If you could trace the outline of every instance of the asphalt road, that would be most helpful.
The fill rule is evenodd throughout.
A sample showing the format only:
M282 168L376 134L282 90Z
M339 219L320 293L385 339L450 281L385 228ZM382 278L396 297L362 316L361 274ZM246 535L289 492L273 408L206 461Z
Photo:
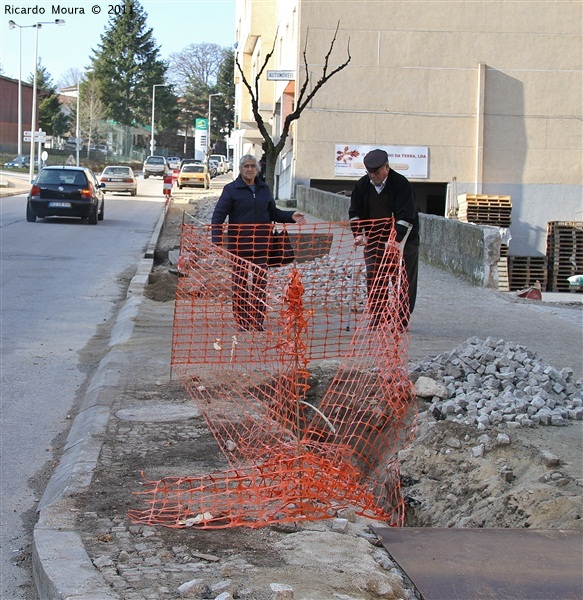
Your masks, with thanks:
M0 391L0 523L0 598L28 600L37 598L30 571L31 530L36 518L35 508L62 448L62 444L88 377L106 349L99 342L125 295L127 285L149 241L163 206L162 179L139 180L139 197L106 194L105 220L94 226L77 219L49 219L27 224L25 217L25 195L0 198L0 287L1 334Z

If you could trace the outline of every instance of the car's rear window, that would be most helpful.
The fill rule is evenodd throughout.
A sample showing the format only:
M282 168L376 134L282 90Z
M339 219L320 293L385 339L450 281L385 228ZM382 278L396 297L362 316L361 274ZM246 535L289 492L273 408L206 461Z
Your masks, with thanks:
M57 170L42 170L37 178L37 184L45 184L78 185L83 186L87 184L87 179L83 171Z
M130 174L130 169L127 167L106 167L104 171L103 172L104 174L113 175L120 175L129 176Z
M159 164L164 164L164 158L162 157L149 157L146 162L150 163Z
M183 172L198 173L203 173L204 171L204 166L202 165L192 164L190 165L185 165L183 168Z

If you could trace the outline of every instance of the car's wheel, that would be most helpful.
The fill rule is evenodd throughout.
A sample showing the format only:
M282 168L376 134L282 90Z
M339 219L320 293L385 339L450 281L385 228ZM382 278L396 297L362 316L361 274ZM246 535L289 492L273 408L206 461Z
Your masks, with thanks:
M27 202L26 213L26 218L27 222L35 222L36 220L36 215L32 209L30 205L30 202Z
M149 175L150 174L144 173L144 179L148 179Z
M205 182L204 187L204 189L209 189L210 185L209 182Z
M137 190L133 190L132 192L131 190L131 195L135 197L136 195L137 197Z
M88 220L89 224L94 225L96 225L98 221L98 212L97 205L94 205L91 210Z
M103 200L101 207L101 209L98 214L98 219L99 221L103 221L104 217L104 202Z
M178 188L181 190L183 186L182 185L178 185Z

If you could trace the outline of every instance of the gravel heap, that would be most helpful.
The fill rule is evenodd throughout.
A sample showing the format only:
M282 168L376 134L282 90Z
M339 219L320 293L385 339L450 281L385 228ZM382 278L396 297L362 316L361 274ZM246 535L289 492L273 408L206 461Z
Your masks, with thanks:
M418 397L430 399L429 412L438 420L446 419L464 424L476 426L479 431L502 427L510 429L540 425L562 426L567 424L569 419L583 420L583 381L573 381L573 370L568 367L559 371L542 361L536 353L519 344L488 338L484 340L473 337L449 352L433 357L427 357L411 372L411 379L415 384Z

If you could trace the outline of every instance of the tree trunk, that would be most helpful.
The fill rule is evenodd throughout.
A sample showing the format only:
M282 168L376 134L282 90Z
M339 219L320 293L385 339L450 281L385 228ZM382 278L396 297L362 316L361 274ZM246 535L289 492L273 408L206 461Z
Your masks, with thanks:
M278 153L273 146L266 149L265 153L266 157L265 176L265 180L273 194L274 198L278 197L274 188L275 178L275 167L277 161Z

